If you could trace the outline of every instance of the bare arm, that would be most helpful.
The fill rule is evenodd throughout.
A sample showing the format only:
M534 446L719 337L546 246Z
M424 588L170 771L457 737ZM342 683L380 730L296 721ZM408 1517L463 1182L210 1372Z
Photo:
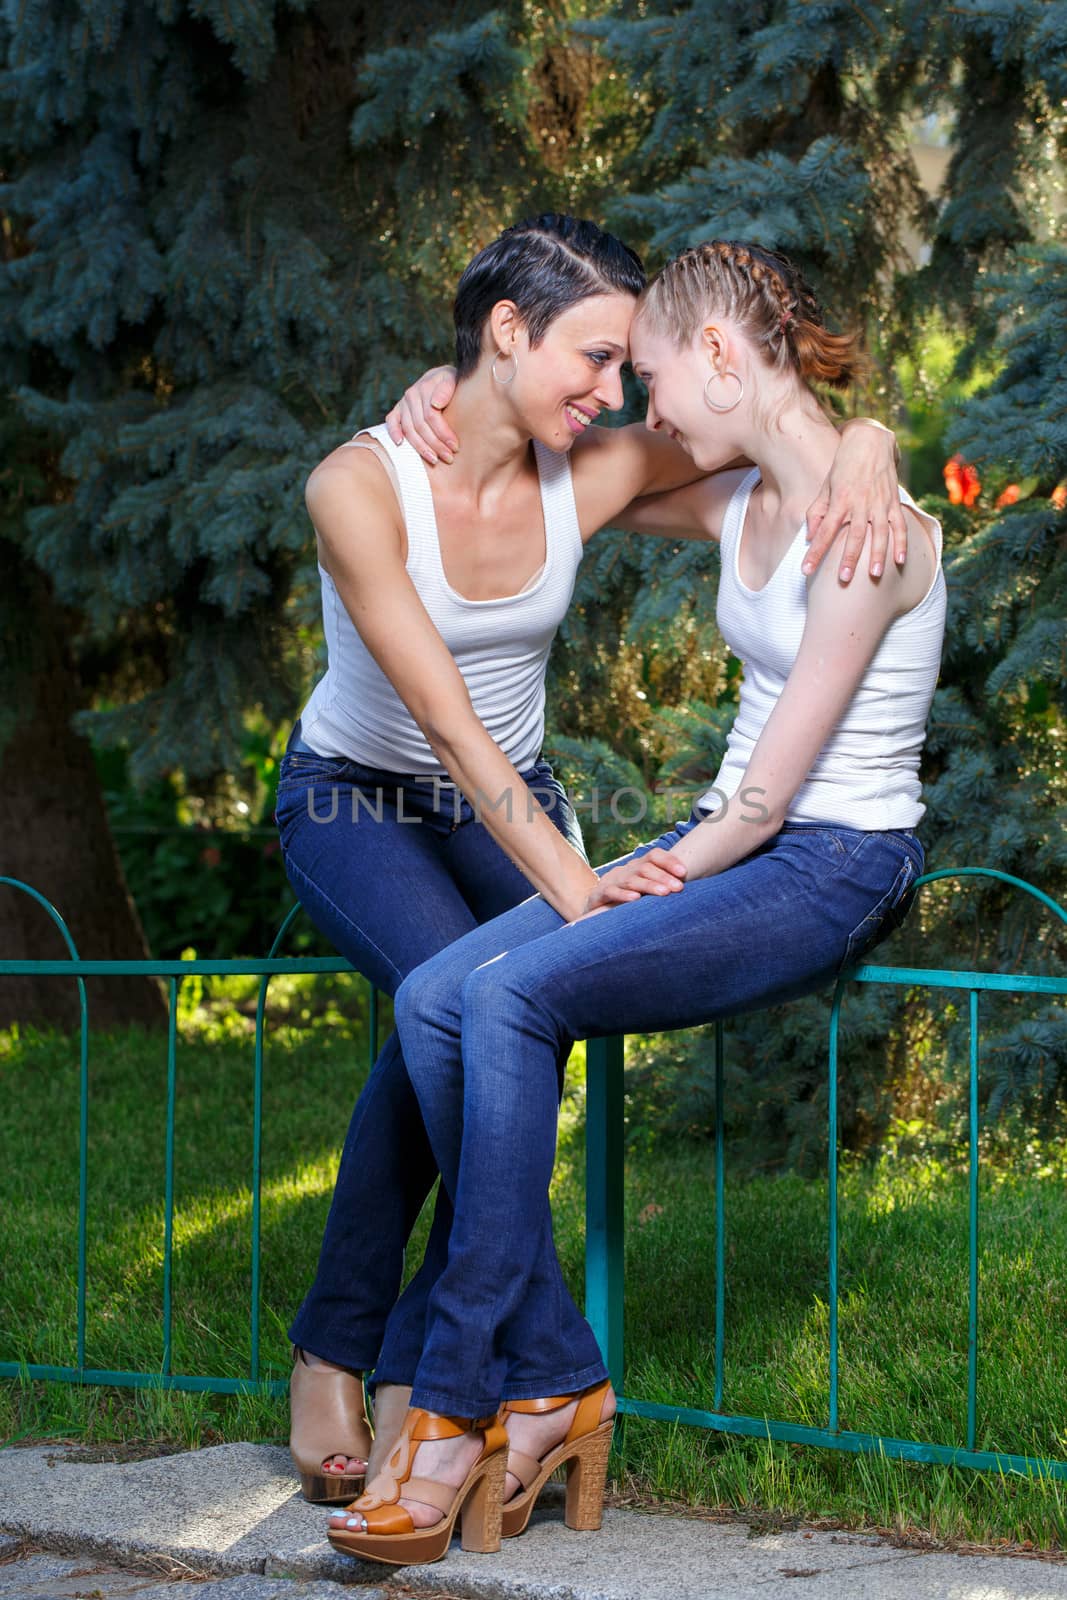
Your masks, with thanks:
M726 507L749 468L723 470L679 488L657 494L641 496L631 501L613 521L613 526L629 531L672 539L718 541Z
M929 540L917 531L907 572L891 572L879 583L862 570L855 584L846 589L836 582L831 562L825 563L810 583L805 629L795 663L780 696L761 733L738 789L727 805L681 839L669 852L653 851L650 866L674 872L676 880L709 876L735 865L780 831L790 804L850 702L892 621L916 604L933 579L937 563ZM647 867L623 865L604 877L586 902L588 912L605 907L607 895L622 887L639 887ZM664 879L642 891L659 894L678 889L679 883Z
M447 772L480 815L489 832L554 908L567 919L575 916L597 880L590 867L564 839L531 796L524 782L476 715L464 680L404 568L395 498L383 466L367 452L351 450L327 459L309 478L306 499L331 576L352 621L375 661L390 681Z
M635 424L620 429L593 428L576 443L572 457L578 471L585 451L599 450L582 496L590 505L579 508L585 538L605 523L639 532L675 538L718 538L713 512L708 526L709 503L701 496L684 494L669 504L665 494L694 484L700 476L680 446ZM822 562L843 528L848 531L839 548L838 577L845 585L853 578L863 546L868 545L868 571L877 578L884 570L891 547L896 564L903 565L907 554L907 529L897 493L897 448L894 434L873 419L860 418L844 424L835 463L807 514L810 543L803 570L811 574ZM406 437L430 465L451 461L460 443L442 414L456 388L453 367L435 367L414 383L385 419L396 443ZM724 459L716 471L730 470L745 463ZM660 497L658 507L650 502L653 494Z
M838 545L838 578L847 583L856 570L869 524L871 529L868 570L876 578L884 568L888 547L899 522L905 553L907 548L906 523L900 507L895 462L895 437L869 418L845 424L832 468L807 515L810 541L803 570L812 573L822 562L844 527L848 531ZM641 495L613 519L613 525L632 531L675 539L718 540L726 507L747 463L733 463L708 477L661 493Z
M681 840L671 853L684 863L688 878L708 876L737 863L780 830L793 799L853 697L890 624L917 602L933 579L936 559L928 539L918 533L908 573L891 572L879 583L863 571L848 589L837 583L832 563L827 561L810 583L806 621L800 648L784 688L759 737L739 788L722 815L717 813ZM749 820L758 811L760 820Z

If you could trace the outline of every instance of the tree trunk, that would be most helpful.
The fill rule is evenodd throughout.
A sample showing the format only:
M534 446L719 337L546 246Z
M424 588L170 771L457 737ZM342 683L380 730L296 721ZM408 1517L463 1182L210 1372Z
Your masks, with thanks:
M0 732L0 875L24 881L53 904L65 920L80 956L89 959L138 959L149 954L113 842L90 746L71 726L78 704L78 683L66 639L65 619L42 575L9 543L3 544L3 655L0 659L0 687L7 702ZM79 1016L76 982L60 977L0 977L0 1025L29 1022L69 1029ZM0 890L0 959L53 959L68 954L62 936L42 907L29 896L4 885ZM156 980L130 977L86 980L91 1024L98 1029L133 1023L158 1026L167 1016L160 985Z

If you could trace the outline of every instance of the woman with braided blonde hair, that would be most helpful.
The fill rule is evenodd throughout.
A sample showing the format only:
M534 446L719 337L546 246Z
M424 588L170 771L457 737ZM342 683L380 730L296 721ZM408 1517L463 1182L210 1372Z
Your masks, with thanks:
M674 441L703 472L734 458L754 464L634 501L617 521L627 528L716 541L723 557L716 617L725 640L744 664L740 703L718 774L685 821L596 874L596 882L573 909L540 894L462 937L408 974L395 995L396 1033L453 1214L445 1262L428 1293L410 1407L396 1446L361 1498L329 1519L332 1543L362 1557L393 1563L443 1554L458 1506L471 1496L474 1548L493 1548L496 1532L522 1533L539 1489L556 1466L568 1466L567 1524L598 1527L615 1400L592 1330L575 1314L554 1252L547 1198L554 1159L559 1065L573 1039L685 1028L823 988L899 921L924 855L913 830L923 814L918 769L946 615L938 527L900 491L901 521L909 526L909 560L883 568L869 532L849 584L827 559L808 575L805 519L839 443L813 384L849 385L860 368L856 343L827 329L812 291L786 258L752 245L716 240L681 253L641 294L629 332L631 365L648 390L647 431Z
M846 390L864 373L866 366L854 335L833 333L826 328L816 297L805 279L783 254L753 245L717 240L694 246L680 253L645 292L645 323L683 340L692 336L712 285L723 316L741 322L769 368L780 374L793 371L806 382ZM711 409L733 410L741 395L718 404L709 398Z

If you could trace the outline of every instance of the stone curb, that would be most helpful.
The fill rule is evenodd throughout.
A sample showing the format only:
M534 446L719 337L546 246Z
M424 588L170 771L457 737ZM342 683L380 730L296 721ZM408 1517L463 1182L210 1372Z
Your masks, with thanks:
M491 1557L463 1553L456 1543L440 1564L393 1569L353 1560L333 1551L325 1541L325 1511L306 1504L296 1491L287 1452L276 1447L234 1444L130 1463L85 1461L76 1450L42 1447L0 1451L0 1529L55 1551L135 1563L154 1562L178 1578L177 1568L231 1582L161 1583L158 1594L181 1600L237 1600L338 1600L344 1587L366 1600L405 1596L446 1596L478 1600L761 1600L775 1590L794 1591L811 1600L1067 1600L1067 1566L999 1557L965 1556L897 1549L875 1535L790 1532L751 1535L744 1525L609 1509L599 1535L574 1534L562 1527L558 1491L536 1510L528 1532ZM38 1600L54 1600L37 1588L19 1592ZM16 1596L0 1582L0 1600Z

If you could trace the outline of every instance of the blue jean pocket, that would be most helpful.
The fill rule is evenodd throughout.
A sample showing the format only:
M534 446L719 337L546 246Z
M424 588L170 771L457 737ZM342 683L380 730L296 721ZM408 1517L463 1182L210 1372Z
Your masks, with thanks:
M302 752L287 752L282 758L279 768L279 784L288 779L305 781L310 778L321 777L331 778L341 776L347 773L351 766L347 759Z
M904 859L890 888L849 936L840 971L849 967L901 925L914 900L913 884L917 874L915 863L909 853Z

